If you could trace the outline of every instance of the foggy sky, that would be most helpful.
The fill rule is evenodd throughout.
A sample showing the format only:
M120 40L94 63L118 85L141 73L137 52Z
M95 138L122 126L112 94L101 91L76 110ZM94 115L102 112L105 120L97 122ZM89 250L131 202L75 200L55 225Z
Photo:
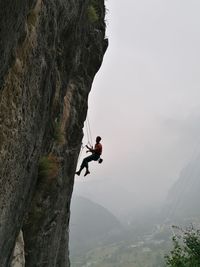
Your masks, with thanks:
M199 14L200 0L109 0L105 2L108 9L107 19L107 35L109 39L109 47L102 66L95 79L89 101L89 116L91 129L94 143L96 134L102 136L102 143L104 147L103 158L105 162L101 165L94 163L90 164L91 175L86 178L77 177L74 188L75 194L83 195L111 209L114 207L114 212L122 213L132 207L146 205L157 202L159 204L165 197L169 188L178 177L181 170L186 164L200 152L200 23L200 18ZM87 134L84 141L87 142ZM85 151L82 156L86 156Z

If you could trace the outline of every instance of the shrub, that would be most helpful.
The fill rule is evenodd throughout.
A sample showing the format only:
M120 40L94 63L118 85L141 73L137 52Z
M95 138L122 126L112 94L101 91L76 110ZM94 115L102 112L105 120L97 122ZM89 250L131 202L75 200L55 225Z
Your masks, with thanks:
M47 155L49 156L43 156L39 161L38 177L41 178L45 178L50 179L48 180L55 179L58 175L59 167L59 163L57 157L51 154Z
M62 132L61 123L59 122L55 122L53 127L54 127L53 133L53 137L56 142L60 144L63 144L64 140L64 133Z
M167 266L174 267L199 267L200 265L200 230L196 230L192 227L193 228L188 229L184 232L181 228L181 234L179 235L175 235L172 240L173 242L173 248L169 255L165 256Z
M99 16L97 12L97 8L92 4L88 6L88 11L87 9L88 14L88 18L91 23L94 23L98 21L99 20Z

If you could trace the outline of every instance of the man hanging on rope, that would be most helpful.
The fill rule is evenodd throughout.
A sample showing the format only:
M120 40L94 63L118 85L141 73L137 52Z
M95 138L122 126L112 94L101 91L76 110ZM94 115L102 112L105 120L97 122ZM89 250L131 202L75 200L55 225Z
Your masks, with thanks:
M96 143L94 149L88 146L85 146L90 150L87 152L91 152L93 154L83 159L82 163L80 167L79 171L76 172L77 175L80 175L82 170L84 169L82 168L86 168L86 171L84 176L88 175L89 173L90 175L89 169L88 162L93 161L97 161L99 160L102 153L102 146L100 142L102 137L98 136L96 138Z

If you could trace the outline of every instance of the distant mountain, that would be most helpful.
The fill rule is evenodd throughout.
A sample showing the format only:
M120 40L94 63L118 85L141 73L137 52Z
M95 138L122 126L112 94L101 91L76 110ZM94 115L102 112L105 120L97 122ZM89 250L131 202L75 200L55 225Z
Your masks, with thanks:
M200 218L200 209L199 205L200 199L200 156L194 160L189 163L182 171L179 178L175 184L173 185L168 194L167 200L164 211L166 215L169 219L174 218L182 219L193 218Z
M88 199L83 197L73 197L71 207L70 232L70 254L73 255L77 253L82 253L87 250L92 248L95 243L95 247L98 243L100 244L106 240L111 236L121 229L120 223L114 215L105 208L99 204L95 203Z

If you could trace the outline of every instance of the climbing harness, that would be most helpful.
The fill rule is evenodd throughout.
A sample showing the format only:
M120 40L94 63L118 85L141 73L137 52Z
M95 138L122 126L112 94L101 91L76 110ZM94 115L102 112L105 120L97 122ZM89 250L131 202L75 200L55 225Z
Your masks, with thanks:
M90 125L89 116L87 116L86 120L86 124L85 124L86 126L87 140L88 141L87 144L88 145L91 147L93 147L93 141L91 129ZM98 162L100 165L103 161L104 160L100 157L98 160Z

